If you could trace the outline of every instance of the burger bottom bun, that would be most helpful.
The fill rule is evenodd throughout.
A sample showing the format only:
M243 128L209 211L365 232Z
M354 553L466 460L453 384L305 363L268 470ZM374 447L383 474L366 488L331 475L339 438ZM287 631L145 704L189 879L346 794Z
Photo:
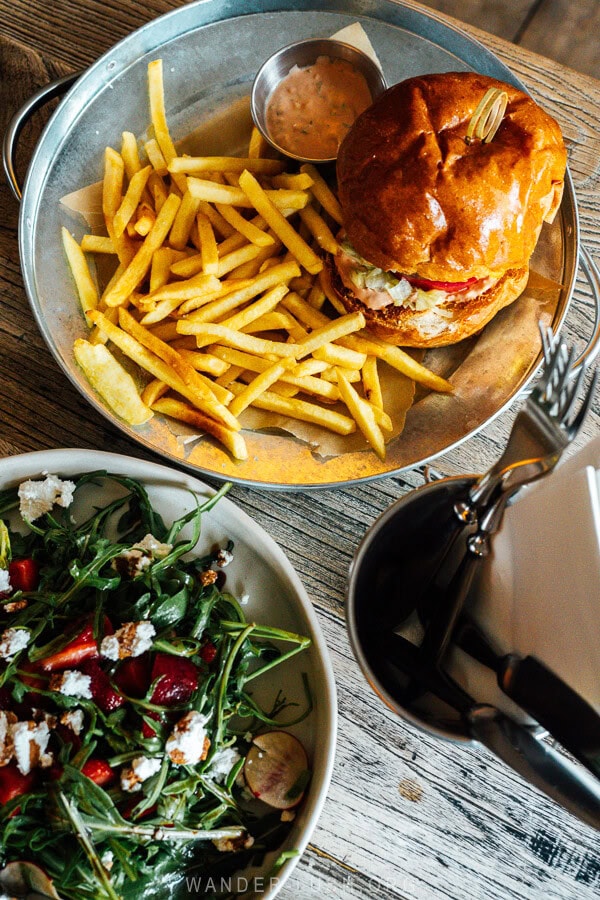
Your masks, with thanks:
M475 297L463 300L457 299L441 307L418 311L394 304L375 310L370 309L358 300L343 284L333 263L331 269L332 285L348 312L361 311L365 317L367 329L376 336L395 345L405 347L432 348L453 344L472 336L482 328L504 307L510 304L522 294L528 282L529 266L508 270L494 286Z

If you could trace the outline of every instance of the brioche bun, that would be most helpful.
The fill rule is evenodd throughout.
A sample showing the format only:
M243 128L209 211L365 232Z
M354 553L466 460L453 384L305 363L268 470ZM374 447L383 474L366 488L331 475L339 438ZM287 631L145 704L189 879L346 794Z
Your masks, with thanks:
M566 166L566 152L559 125L526 94L511 85L470 71L417 76L391 87L358 118L340 147L337 163L338 192L348 241L366 261L384 271L442 283L462 283L472 280L488 280L482 295L465 301L455 292L445 305L437 337L430 333L431 309L424 316L402 306L373 310L358 302L371 328L395 343L427 347L451 343L473 334L524 290L529 263L543 223L552 221L561 202ZM508 103L500 125L490 142L466 141L467 128L481 99L491 87L507 92ZM340 294L347 308L357 308L344 289ZM490 288L488 279L501 279ZM446 331L440 326L444 316L447 324Z

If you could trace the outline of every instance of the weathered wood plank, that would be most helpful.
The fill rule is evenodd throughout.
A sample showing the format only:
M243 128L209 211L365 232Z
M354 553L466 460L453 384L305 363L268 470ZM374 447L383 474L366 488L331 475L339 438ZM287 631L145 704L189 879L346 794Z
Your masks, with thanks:
M595 0L544 0L537 7L535 13L519 36L518 43L528 49L544 55L565 65L597 78L600 76L600 4Z
M425 0L424 5L468 24L485 30L506 40L513 41L521 26L525 21L533 4L534 0L517 0L507 3L502 0Z

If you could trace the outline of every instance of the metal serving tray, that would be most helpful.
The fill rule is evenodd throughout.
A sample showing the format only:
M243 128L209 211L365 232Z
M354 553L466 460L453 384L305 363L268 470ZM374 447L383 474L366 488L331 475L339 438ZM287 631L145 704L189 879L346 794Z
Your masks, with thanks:
M143 427L130 428L109 411L90 387L73 359L73 341L87 332L62 250L60 232L64 224L79 238L87 229L84 222L61 202L66 195L101 179L105 146L119 147L123 129L143 136L149 124L146 64L160 55L164 64L167 116L175 141L201 128L206 155L240 151L235 145L241 130L250 128L249 97L253 77L263 61L286 42L328 35L358 21L373 44L389 85L419 73L471 69L523 86L491 52L458 29L408 3L391 0L294 0L199 0L152 21L117 44L78 79L58 107L42 135L32 159L23 192L20 223L20 253L26 289L39 328L62 369L93 406L136 442L193 471L250 485L286 489L332 486L383 477L423 463L466 440L500 413L533 377L540 361L537 322L540 314L559 328L567 312L576 277L579 248L576 202L569 174L560 214L552 226L545 226L532 263L533 269L558 284L555 291L519 301L499 314L480 336L449 350L429 351L424 362L452 378L457 387L453 395L425 395L410 409L403 434L388 445L385 463L369 450L351 451L323 459L308 445L286 434L245 433L250 454L246 462L236 462L211 440L184 440L183 427L157 414Z

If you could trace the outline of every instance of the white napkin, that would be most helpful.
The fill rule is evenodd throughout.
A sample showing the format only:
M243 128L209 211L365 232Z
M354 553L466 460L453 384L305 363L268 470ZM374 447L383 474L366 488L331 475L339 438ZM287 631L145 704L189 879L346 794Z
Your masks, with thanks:
M548 476L523 491L506 512L501 530L493 539L492 552L482 566L481 575L471 598L473 615L500 651L536 655L600 712L600 442L599 438L592 441ZM494 676L458 650L452 662L454 674L481 700L488 700L516 715L517 709L497 688Z

